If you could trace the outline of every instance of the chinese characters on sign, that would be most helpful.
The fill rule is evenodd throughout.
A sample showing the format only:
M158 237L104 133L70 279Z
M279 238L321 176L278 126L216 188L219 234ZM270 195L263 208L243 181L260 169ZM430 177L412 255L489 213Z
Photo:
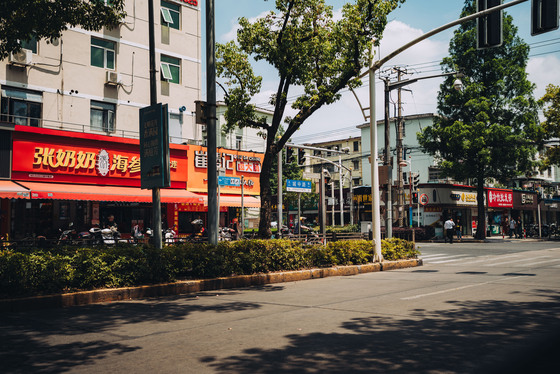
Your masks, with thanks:
M217 167L227 170L251 173L261 173L261 162L260 158L243 155L239 155L224 153L217 153ZM207 151L201 151L195 151L194 163L196 168L207 168L208 164Z
M493 190L489 189L488 192L488 207L502 207L509 208L513 207L513 195L512 191Z
M43 147L35 147L33 162L34 168L39 167L47 167L51 169L58 169L63 168L70 171L80 171L97 170L100 175L104 176L118 172L122 174L135 174L140 172L140 158L137 156L133 156L114 153L112 155L102 148L99 152L88 152L65 149L58 149ZM177 160L170 160L170 169L176 169L178 165Z

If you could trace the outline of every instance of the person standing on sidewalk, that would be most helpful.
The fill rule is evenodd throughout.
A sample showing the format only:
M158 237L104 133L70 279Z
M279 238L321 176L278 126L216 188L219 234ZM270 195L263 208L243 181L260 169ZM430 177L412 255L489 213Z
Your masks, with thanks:
M446 231L446 238L444 238L444 242L447 242L447 238L448 240L449 238L450 244L453 244L453 235L455 224L452 218L449 218L444 224L444 228Z
M513 218L510 220L509 229L509 238L512 238L513 235L517 236L516 233L516 220L517 219Z

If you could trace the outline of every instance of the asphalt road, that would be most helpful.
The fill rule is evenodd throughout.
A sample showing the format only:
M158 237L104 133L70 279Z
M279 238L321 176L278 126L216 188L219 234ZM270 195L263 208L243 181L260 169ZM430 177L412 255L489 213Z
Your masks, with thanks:
M336 277L201 294L0 315L0 372L7 373L363 373L557 373L556 356L560 350L560 243L524 240L500 241L490 243L420 244L426 264L421 267L346 277Z

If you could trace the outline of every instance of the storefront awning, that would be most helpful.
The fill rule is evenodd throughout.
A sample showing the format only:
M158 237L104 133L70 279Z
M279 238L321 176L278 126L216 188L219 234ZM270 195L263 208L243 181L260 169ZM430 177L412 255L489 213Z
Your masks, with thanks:
M220 195L219 202L221 207L241 207L241 195ZM245 195L243 201L243 206L247 208L260 208L261 204L259 198L254 196ZM208 204L208 196L205 194L199 194L200 197L203 197L205 206L209 205Z
M30 199L30 191L27 189L9 180L0 180L0 198L17 198Z
M33 182L21 182L19 183L29 189L31 199L79 200L94 201L135 202L152 203L152 191L131 187L102 186L92 185L68 184ZM175 203L204 204L204 200L201 196L185 190L173 189L161 189L161 203Z

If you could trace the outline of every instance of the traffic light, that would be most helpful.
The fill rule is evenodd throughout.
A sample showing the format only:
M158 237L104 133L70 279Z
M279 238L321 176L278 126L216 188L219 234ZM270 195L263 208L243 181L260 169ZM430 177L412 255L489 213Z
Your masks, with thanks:
M195 100L195 123L198 124L206 124L207 120L207 115L206 108L207 104L205 101L201 101L197 100L196 102Z
M298 164L300 165L304 165L305 163L305 150L301 148L299 148L298 151Z
M559 28L559 21L558 0L532 0L531 9L531 34L536 35L548 32Z
M501 46L503 41L502 32L502 10L493 12L485 16L477 18L477 49L483 49ZM502 4L502 0L477 0L477 12L483 11L497 6Z
M293 148L287 147L286 150L286 162L287 164L291 164L294 160L294 152Z
M419 181L419 173L413 173L412 176L412 186L413 190L417 190L418 189Z
M412 202L416 204L418 203L418 192L412 192Z

